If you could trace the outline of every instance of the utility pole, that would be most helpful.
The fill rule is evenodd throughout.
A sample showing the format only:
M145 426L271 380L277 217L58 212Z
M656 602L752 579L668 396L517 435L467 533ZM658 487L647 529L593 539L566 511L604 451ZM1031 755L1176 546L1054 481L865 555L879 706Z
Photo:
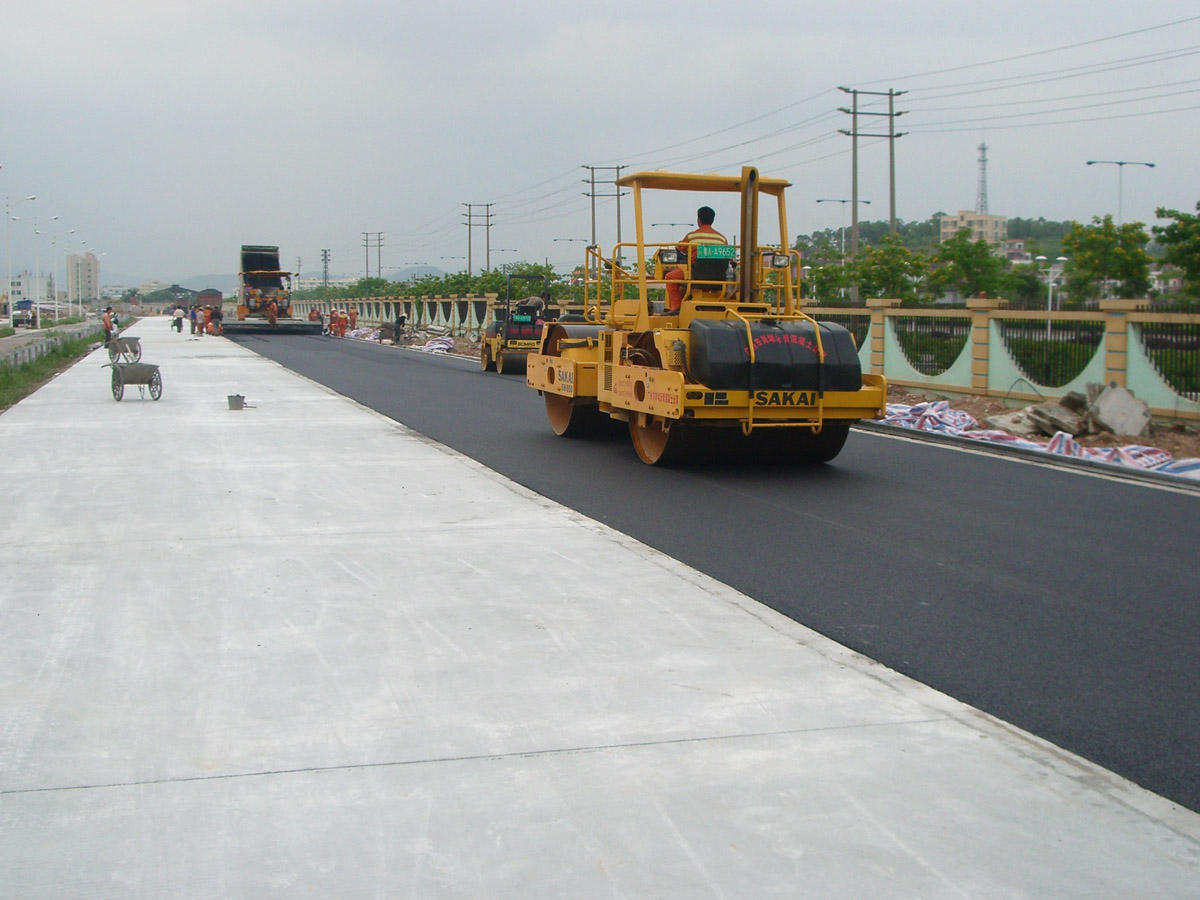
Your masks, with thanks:
M370 277L369 268L369 251L373 245L377 250L377 274L381 279L381 252L382 240L384 232L363 232L364 239L363 240L365 259L365 277Z
M856 255L858 250L858 137L886 137L889 141L889 161L890 233L895 234L897 230L895 204L895 140L905 134L895 132L895 119L906 111L897 112L894 108L894 99L907 92L890 89L886 92L866 91L844 87L838 89L853 96L852 109L839 108L839 111L853 116L851 130L839 129L840 133L846 134L852 137L852 232L851 249L852 255ZM879 116L888 116L888 130L886 134L864 133L858 130L858 115ZM859 94L869 96L888 96L888 112L860 111L858 107Z
M323 285L328 288L329 280L329 267L330 249L322 249L321 252L323 268Z
M472 252L472 234L475 227L485 227L486 255L486 266L485 271L490 271L490 231L493 215L490 210L494 203L462 203L467 208L467 212L462 214L466 219L464 223L468 229L468 275L473 275ZM484 211L480 213L475 213L475 207L483 207ZM477 224L475 219L480 217L483 221Z
M622 193L616 186L619 180L621 169L628 167L623 164L615 166L581 166L589 171L589 178L583 182L590 185L590 190L583 195L591 198L591 246L597 246L596 227L596 198L616 198L616 206L617 244L622 243L622 235L620 201ZM596 170L614 172L611 180L596 181ZM601 194L596 191L597 184L604 185L613 185L615 189L614 193L608 194Z
M984 215L988 214L987 181L986 173L987 165L987 147L986 143L981 143L978 148L979 152L979 169L976 204L975 211Z

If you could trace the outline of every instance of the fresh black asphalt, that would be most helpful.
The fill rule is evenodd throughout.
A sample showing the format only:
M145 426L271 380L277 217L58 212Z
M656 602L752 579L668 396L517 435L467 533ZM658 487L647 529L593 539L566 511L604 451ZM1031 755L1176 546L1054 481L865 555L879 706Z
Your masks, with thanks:
M237 342L456 450L531 489L648 544L858 652L1100 764L1193 810L1200 811L1200 568L1200 496L855 431L834 463L816 468L712 461L674 469L649 468L637 459L625 433L588 440L557 439L547 427L541 398L518 377L483 373L475 362L355 341L313 337L237 337ZM530 547L531 571L548 548Z

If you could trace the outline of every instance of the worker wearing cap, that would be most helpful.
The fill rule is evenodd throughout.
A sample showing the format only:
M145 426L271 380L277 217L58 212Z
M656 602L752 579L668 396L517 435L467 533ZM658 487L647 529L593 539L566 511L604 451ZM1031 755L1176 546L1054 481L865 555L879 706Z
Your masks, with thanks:
M696 258L696 245L703 243L723 245L728 243L726 237L712 227L716 214L709 206L701 206L697 212L697 228L685 235L677 248L680 252L689 254L689 262L694 263ZM677 314L680 309L685 289L681 283L686 277L683 268L672 268L665 273L667 301L667 310L669 314Z

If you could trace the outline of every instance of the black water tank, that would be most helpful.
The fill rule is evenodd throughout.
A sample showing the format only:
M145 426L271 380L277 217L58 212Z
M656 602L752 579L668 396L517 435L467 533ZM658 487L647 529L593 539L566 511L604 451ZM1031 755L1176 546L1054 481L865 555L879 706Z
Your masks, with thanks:
M691 341L689 368L692 379L712 389L743 390L759 389L857 391L862 387L861 367L852 337L845 328L835 323L820 322L821 347L824 352L824 366L818 365L815 330L812 322L763 320L751 323L749 338L744 324L736 321L696 319L690 323ZM755 365L750 364L750 340L754 346Z

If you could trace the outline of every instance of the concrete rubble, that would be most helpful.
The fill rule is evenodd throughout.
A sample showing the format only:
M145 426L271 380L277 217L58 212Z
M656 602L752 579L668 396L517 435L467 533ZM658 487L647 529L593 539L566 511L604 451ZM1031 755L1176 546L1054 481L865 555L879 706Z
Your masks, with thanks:
M1052 437L1059 433L1065 433L1075 437L1103 432L1136 437L1147 433L1151 420L1148 405L1116 382L1107 385L1093 382L1086 385L1086 394L1071 392L1058 399L983 420L986 426L1003 429L1018 434L1040 433Z

